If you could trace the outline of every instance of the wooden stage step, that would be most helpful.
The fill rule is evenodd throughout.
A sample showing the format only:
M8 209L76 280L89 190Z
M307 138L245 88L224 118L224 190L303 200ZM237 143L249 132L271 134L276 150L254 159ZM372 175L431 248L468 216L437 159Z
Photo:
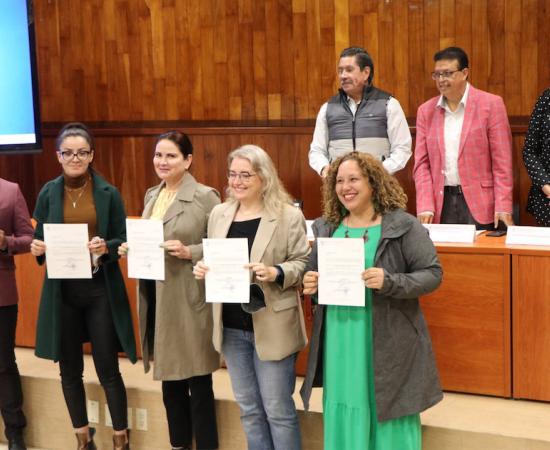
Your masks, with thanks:
M423 450L550 450L550 405L538 402L518 401L480 396L447 393L442 403L422 414L423 432ZM32 350L19 348L17 352L18 363L23 379L26 412L29 424L26 434L27 444L41 450L66 450L74 447L75 441L61 391L57 364L34 357ZM132 411L132 450L165 450L170 448L163 404L161 394L160 383L152 380L151 374L144 374L141 363L134 365L121 358L121 369L128 393L128 403ZM219 369L214 375L214 385L220 437L220 450L246 450L246 445L239 418L239 410L233 397L227 372ZM299 396L295 395L301 422L304 450L322 450L322 391L316 388L312 401L312 411L304 414ZM99 424L94 425L97 429L96 441L100 449L112 448L110 428L106 425L105 398L94 371L91 359L88 355L85 362L85 382L88 399L99 401ZM137 430L136 408L145 409L147 413L147 431ZM0 442L0 450L6 449L5 444ZM0 435L3 440L3 430L0 424ZM301 384L300 378L297 383L297 392Z

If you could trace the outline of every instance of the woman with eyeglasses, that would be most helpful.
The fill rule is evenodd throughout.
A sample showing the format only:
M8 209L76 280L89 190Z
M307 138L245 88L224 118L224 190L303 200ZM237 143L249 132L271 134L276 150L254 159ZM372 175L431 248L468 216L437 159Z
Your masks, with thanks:
M153 166L161 183L145 192L143 219L163 220L165 259L165 279L161 281L139 280L139 315L142 350L145 372L149 371L151 361L154 357L153 379L162 380L162 393L167 417L170 442L173 449L191 449L194 436L197 449L205 450L218 449L218 437L212 379L212 373L220 367L220 358L212 343L212 305L205 302L204 285L195 279L192 272L193 264L202 258L202 240L206 235L208 217L211 211L220 201L218 192L211 187L198 183L189 171L193 157L193 147L188 135L178 131L170 131L158 136L154 147ZM133 250L125 242L118 250L122 256Z
M231 152L228 157L228 185L226 202L213 209L208 224L208 238L247 238L252 279L250 304L214 303L214 345L222 354L226 362L235 396L241 411L241 420L246 436L249 450L296 450L302 447L297 413L292 396L295 385L295 362L297 353L305 346L307 341L300 301L297 291L310 250L306 235L305 221L300 209L296 208L277 175L273 162L265 151L254 145L245 145ZM194 272L196 279L204 279L209 267L200 262L195 267Z
M330 165L323 189L323 216L313 223L315 237L356 238L364 240L365 271L356 275L365 281L365 306L316 306L307 372L301 392L307 410L312 387L323 386L324 446L325 450L379 450L384 449L421 450L421 430L419 413L440 401L442 394L428 330L417 298L436 289L441 282L442 270L434 247L425 229L414 217L404 211L407 198L397 180L388 174L380 162L368 154L354 152L337 159ZM317 248L315 243L304 278L304 294L315 295L318 287Z
M59 362L62 389L76 435L78 450L96 449L93 439L94 429L89 427L86 408L86 400L83 382L83 342L90 341L97 375L105 393L113 425L113 449L129 449L126 390L119 370L118 352L123 350L132 362L136 361L135 343L129 304L122 275L119 267L117 249L126 239L125 210L119 191L90 167L94 157L94 144L92 135L86 126L80 123L69 123L60 130L56 140L57 157L63 174L45 184L40 192L34 213L36 223L35 238L31 244L31 252L42 265L45 261L44 225L52 223L88 224L90 260L93 275L91 279L50 279L46 273L42 290L37 327L35 355Z

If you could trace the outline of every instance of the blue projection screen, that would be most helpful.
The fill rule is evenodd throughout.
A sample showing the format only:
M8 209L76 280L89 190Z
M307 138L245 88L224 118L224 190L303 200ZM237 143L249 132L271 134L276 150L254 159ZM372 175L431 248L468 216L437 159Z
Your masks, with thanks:
M0 27L0 155L10 153L36 152L41 150L38 86L36 74L36 67L34 33L32 14L32 0L1 0Z

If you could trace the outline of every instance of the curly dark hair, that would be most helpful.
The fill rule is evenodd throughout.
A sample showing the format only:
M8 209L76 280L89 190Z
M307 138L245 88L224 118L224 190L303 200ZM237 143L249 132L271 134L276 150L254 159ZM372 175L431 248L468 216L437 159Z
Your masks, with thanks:
M339 200L335 189L338 170L341 164L346 161L356 161L362 173L367 179L372 189L372 201L375 213L375 217L379 215L383 215L395 209L401 208L405 210L407 202L407 196L396 178L390 175L384 168L380 161L371 155L354 151L338 158L330 164L323 186L323 217L330 223L334 225L340 224L348 212Z

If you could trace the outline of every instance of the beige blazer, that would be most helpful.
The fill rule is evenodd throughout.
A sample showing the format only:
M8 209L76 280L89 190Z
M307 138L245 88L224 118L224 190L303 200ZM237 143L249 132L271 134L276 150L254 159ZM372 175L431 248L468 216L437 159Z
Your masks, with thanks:
M138 306L140 335L145 372L149 370L154 354L154 365L153 378L160 380L178 380L211 373L219 367L219 356L212 344L212 305L205 303L204 283L196 281L192 272L192 265L202 258L202 240L206 235L208 216L213 207L220 203L219 194L213 188L197 183L192 174L186 173L183 181L173 202L169 207L163 219L165 240L179 240L190 247L192 260L179 259L166 253L165 262L165 281L155 281L140 280L138 290ZM145 196L143 218L149 218L158 195L165 183L161 184L148 190Z
M304 348L307 343L307 339L301 304L297 289L300 283L310 250L306 234L306 226L302 212L294 206L285 205L280 216L275 216L266 212L262 214L260 222L251 251L250 262L261 262L269 266L279 265L284 273L284 284L282 288L275 283L254 281L260 284L265 294L266 307L252 315L254 330L256 350L260 359L278 361ZM217 206L212 210L208 225L208 238L225 238L237 211L238 203L227 202ZM223 335L222 312L223 304L213 304L214 321L213 340L215 349L221 353Z

